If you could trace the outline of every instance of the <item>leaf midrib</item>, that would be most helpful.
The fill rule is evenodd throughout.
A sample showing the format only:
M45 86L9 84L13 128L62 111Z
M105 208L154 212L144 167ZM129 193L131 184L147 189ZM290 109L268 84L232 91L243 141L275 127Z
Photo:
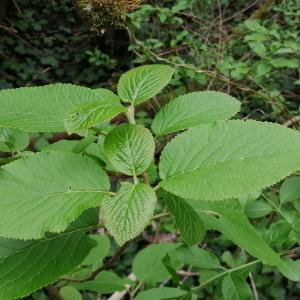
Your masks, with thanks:
M88 231L99 227L96 225L90 225L85 227L77 229L76 229L58 234L48 238L43 238L39 240L35 243L33 244L16 251L10 254L3 256L0 257L0 261L3 259L7 258L16 254L27 250L35 247L42 243L51 241L52 240L59 238L66 235L70 235L81 231ZM24 240L18 239L14 239L17 240L22 241ZM10 238L6 238L4 239L8 239Z
M191 169L186 171L179 172L169 177L166 176L164 180L162 181L166 181L175 177L185 174L194 173L192 172L197 171L201 169L202 168L207 167L218 166L227 163L233 162L250 160L260 158L266 157L266 156L270 157L270 156L274 157L282 155L288 155L292 153L298 153L300 152L295 150L293 151L283 152L270 154L266 155L259 155L247 157L236 159L231 159L219 162L217 162L209 164L205 164Z
M59 192L48 194L41 194L37 196L29 198L27 198L17 199L17 202L24 201L32 201L38 199L39 199L42 197L48 197L64 195L69 194L75 193L73 194L80 193L101 193L108 194L108 191L100 190L73 190L71 191Z

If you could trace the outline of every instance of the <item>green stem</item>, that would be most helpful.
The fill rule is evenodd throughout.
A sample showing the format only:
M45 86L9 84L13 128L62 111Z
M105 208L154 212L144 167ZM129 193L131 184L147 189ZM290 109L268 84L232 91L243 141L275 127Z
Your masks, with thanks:
M133 105L130 105L125 113L127 119L130 124L136 124L135 119L135 110Z
M161 214L154 215L152 218L152 220L160 219L161 218L166 216L170 216L170 213L159 213Z
M253 261L242 265L225 271L211 278L200 285L191 289L193 293L195 293L206 287L206 286L215 281L233 272L244 269L245 268L249 267L256 264L260 262L259 260L255 260Z
M131 296L131 299L133 299L133 298L139 290L143 284L142 280L141 282L138 283L132 292L130 296Z
M289 221L289 219L281 209L280 206L278 206L268 197L263 193L262 194L263 198L271 204L271 205L278 214L280 214L283 219L290 225L294 232L298 235L300 234L293 224L292 224L290 219Z
M160 188L159 184L154 187L153 188L154 191L156 191Z

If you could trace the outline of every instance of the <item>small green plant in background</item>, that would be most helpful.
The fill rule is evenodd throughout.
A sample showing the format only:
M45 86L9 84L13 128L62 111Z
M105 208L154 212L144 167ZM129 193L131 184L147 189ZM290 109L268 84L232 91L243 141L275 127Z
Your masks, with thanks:
M221 294L224 299L250 299L255 292L246 281L253 268L261 264L266 268L277 270L291 281L300 281L300 263L289 254L297 244L300 227L294 215L287 213L284 206L295 200L298 177L287 178L280 191L280 202L278 206L263 190L300 169L300 133L273 123L250 120L229 120L239 112L240 102L227 94L212 91L194 92L180 96L167 104L156 114L149 129L136 123L135 107L155 96L170 82L174 70L166 65L146 65L131 70L120 77L117 94L105 89L94 89L68 84L58 84L0 91L0 123L1 129L0 142L11 155L3 160L0 175L0 299L7 300L23 297L45 286L50 291L54 290L66 299L82 299L79 290L108 294L125 288L125 283L134 286L131 297L138 300L149 299L197 299L210 284L221 282ZM136 282L107 271L133 239L137 238L152 221L173 215L182 241L152 245L139 252L133 262L132 269ZM225 251L220 260L213 252L196 246L216 230L241 248L244 254L236 257ZM29 142L28 133L66 132L77 135L80 139L54 143L35 153L24 150ZM282 217L273 232L263 235L249 220L273 210ZM184 266L198 269L200 281L191 288L179 277ZM108 235L112 235L120 248L110 261L102 262L110 250L110 242L106 235L98 234L101 228L106 228ZM119 124L109 122L122 113L128 121ZM168 287L155 288L156 284L167 279L174 283ZM294 234L294 239L285 240L289 234ZM154 175L157 167L160 175ZM294 208L299 211L299 202ZM281 238L275 235L283 232Z

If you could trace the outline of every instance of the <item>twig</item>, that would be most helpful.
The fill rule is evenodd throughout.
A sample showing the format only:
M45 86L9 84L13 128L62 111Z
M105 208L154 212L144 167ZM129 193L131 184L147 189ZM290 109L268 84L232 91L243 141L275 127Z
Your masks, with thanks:
M208 285L212 283L216 280L221 278L235 271L244 269L249 267L258 263L260 263L260 260L255 260L248 263L242 265L225 271L216 275L198 286L191 289L194 293L199 291L204 288Z
M254 297L255 300L259 300L259 296L257 291L255 283L253 279L252 272L250 272L249 275L249 277L253 293Z
M133 284L126 284L125 287L126 288L122 291L116 292L111 295L108 299L109 300L121 300L129 291L132 288ZM137 277L132 273L128 275L128 279L129 279L134 282L138 281L137 280Z
M282 124L284 125L282 126L289 127L297 123L300 123L300 116L297 116L293 117L293 118L289 120Z
M229 20L233 19L239 15L243 14L248 10L255 6L258 2L257 0L255 1L246 7L236 13L225 19L224 19L223 23L224 21L224 23L229 21Z
M199 276L199 273L195 272L187 271L183 270L179 270L178 272L177 270L177 274L182 275L180 276L190 277L195 276Z
M126 249L129 246L130 242L126 242L123 246L121 246L115 254L100 267L94 271L86 278L77 280L77 279L64 278L64 280L70 281L73 282L84 282L92 280L101 272L108 269L119 259Z
M22 13L22 11L19 6L15 0L12 0L12 1L18 12L18 13Z
M17 34L17 30L11 27L11 28L4 25L0 24L0 28L2 28L4 30L9 31L7 32Z

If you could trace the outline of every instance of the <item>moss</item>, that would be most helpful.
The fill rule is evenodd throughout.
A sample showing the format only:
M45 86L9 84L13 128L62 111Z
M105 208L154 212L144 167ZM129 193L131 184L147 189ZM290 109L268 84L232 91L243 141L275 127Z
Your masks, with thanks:
M78 8L81 14L88 22L90 26L92 31L99 33L103 33L106 29L111 28L113 29L118 28L123 28L126 24L127 15L132 12L140 6L140 0L75 0Z

